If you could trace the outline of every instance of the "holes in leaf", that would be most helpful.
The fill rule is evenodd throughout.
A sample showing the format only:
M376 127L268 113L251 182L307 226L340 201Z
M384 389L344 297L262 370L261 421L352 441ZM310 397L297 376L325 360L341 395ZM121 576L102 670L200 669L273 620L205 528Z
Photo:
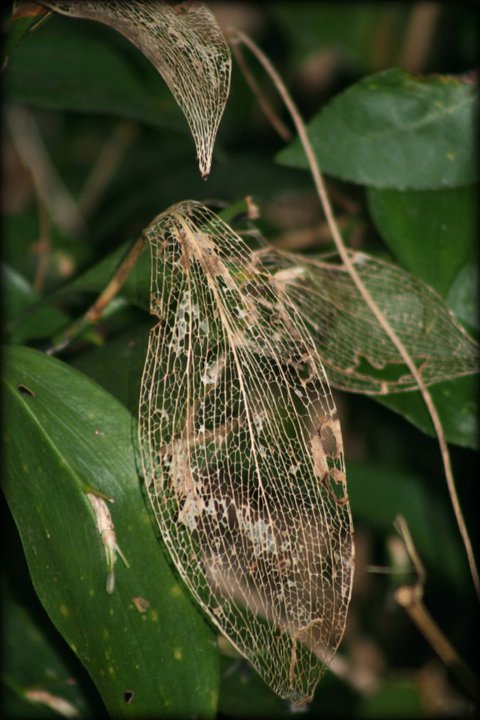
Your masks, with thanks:
M134 701L135 695L135 694L134 690L129 689L124 692L123 700L124 699L125 704L130 704Z
M23 384L17 384L17 389L21 395L27 396L30 397L35 397L36 395L34 391L33 391L25 385Z

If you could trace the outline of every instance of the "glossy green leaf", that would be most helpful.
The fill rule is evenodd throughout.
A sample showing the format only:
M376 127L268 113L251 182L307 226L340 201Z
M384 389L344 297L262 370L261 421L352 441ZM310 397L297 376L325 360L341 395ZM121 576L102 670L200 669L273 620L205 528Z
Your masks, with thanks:
M436 498L432 496L421 477L372 463L349 462L347 457L347 466L349 494L354 520L362 520L372 527L385 534L393 533L393 521L398 514L403 514L409 525L418 550L426 565L440 575L444 576L454 585L461 587L465 584L466 563L457 530L451 517L446 514L445 509Z
M386 243L403 266L439 292L444 297L460 269L464 266L471 254L476 235L476 192L473 186L459 188L424 192L368 189L369 208L377 229Z
M44 28L28 36L12 56L5 73L4 90L9 98L41 107L73 111L111 115L129 118L164 128L183 129L181 115L162 80L148 61L125 40L111 30L89 23L53 17Z
M342 179L378 188L413 189L441 189L465 185L476 181L477 171L474 119L478 93L476 84L451 76L415 76L399 69L391 69L364 78L333 99L309 124L308 132L321 168L324 172ZM307 161L300 143L297 139L276 157L279 162L295 167L308 168Z
M450 381L436 384L429 389L440 417L447 441L460 446L479 449L478 422L479 413L478 400L478 376L466 376ZM376 396L375 400L397 412L422 431L431 436L435 436L431 420L420 392L392 394L386 397Z
M132 444L136 426L130 413L111 396L86 377L61 362L30 349L14 347L6 351L4 451L8 479L4 491L19 530L36 591L54 624L89 671L110 713L116 717L213 715L216 705L218 677L217 656L211 632L172 573L156 537L140 488ZM115 564L116 586L111 595L106 592L107 567L106 554L86 492L100 493L114 501L108 504L119 545L130 566L126 567L120 560Z

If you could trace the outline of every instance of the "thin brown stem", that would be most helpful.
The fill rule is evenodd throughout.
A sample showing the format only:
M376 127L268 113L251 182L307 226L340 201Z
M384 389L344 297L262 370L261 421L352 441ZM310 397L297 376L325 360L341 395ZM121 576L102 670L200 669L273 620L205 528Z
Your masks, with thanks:
M471 573L477 594L480 599L480 578L472 546L458 497L449 452L440 418L431 396L416 365L402 342L377 305L357 272L343 241L336 222L320 169L307 133L305 124L283 81L270 61L260 49L249 37L239 30L231 30L229 36L242 42L250 49L272 80L288 110L295 125L308 161L311 173L338 253L363 299L385 333L389 338L415 379L431 418L438 440L449 493L456 519L466 552Z
M478 691L473 673L444 634L427 609L423 601L423 595L426 578L425 569L415 546L407 523L403 516L397 516L394 525L401 536L410 559L417 573L417 581L412 585L405 585L398 588L395 593L395 598L398 604L405 609L412 621L444 663L454 672L465 688L474 698L478 698Z
M6 109L6 125L16 151L21 161L31 175L35 191L48 210L54 222L67 236L76 237L84 230L84 222L78 207L76 203L57 172L46 149L37 126L32 115L27 109L15 105Z
M419 73L423 68L432 44L432 40L437 20L440 10L440 6L438 3L422 1L414 4L410 12L409 21L400 58L400 65L411 73Z
M259 105L267 118L280 137L287 143L291 138L291 132L289 129L278 116L258 84L254 76L251 72L244 58L241 48L237 45L232 45L232 50L244 77L252 92L257 99Z
M45 279L51 247L51 227L50 218L47 210L41 199L37 197L38 204L39 224L39 235L37 243L31 249L38 255L38 260L33 285L34 289L38 292L41 292Z
M63 332L61 337L53 346L48 349L47 354L53 355L64 349L87 328L100 320L107 306L119 292L138 259L145 246L145 238L142 234L137 240L129 251L111 279L100 294L95 302L80 319L74 322L67 328Z

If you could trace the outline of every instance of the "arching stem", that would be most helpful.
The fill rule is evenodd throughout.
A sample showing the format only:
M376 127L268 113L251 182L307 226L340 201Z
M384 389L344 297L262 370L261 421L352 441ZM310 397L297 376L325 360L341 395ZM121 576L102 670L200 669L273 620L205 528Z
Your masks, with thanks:
M449 494L458 526L466 552L473 581L478 596L480 599L480 578L470 539L457 493L449 452L441 421L431 396L416 365L404 345L379 308L361 279L352 262L338 228L319 166L316 158L303 120L283 81L270 61L255 43L245 33L232 28L229 33L232 42L242 42L254 55L272 80L290 115L300 138L323 210L338 253L360 294L380 325L395 347L416 381L431 418L438 440Z

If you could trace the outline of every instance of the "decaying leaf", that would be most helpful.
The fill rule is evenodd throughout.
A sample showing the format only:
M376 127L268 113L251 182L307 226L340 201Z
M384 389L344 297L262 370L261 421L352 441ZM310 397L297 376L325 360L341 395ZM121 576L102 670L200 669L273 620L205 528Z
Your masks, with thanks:
M341 431L331 393L315 343L288 297L278 290L276 277L264 269L239 236L200 203L184 202L159 215L146 230L152 256L151 313L158 319L151 332L142 383L139 416L139 438L146 486L164 541L185 583L208 616L278 694L299 704L310 699L321 674L335 652L343 633L351 591L354 552L351 517L347 497Z
M111 2L96 0L39 0L41 4L64 15L94 20L110 26L128 38L152 63L163 77L187 119L195 142L200 171L204 178L209 175L215 138L228 96L231 71L231 58L229 48L213 15L205 4L191 0L186 2L168 3L163 0L118 0Z
M332 385L348 391L375 394L419 390L415 379L403 363L396 348L373 316L345 268L334 255L313 259L268 247L258 252L259 262L275 276L279 293L287 295L305 322L316 344ZM417 365L425 383L429 385L479 371L479 346L462 327L437 293L424 283L396 266L363 253L351 251L351 257L363 282Z
M93 511L97 530L100 535L104 547L107 569L106 592L110 594L114 591L115 585L115 573L114 568L117 558L117 554L121 557L125 565L128 567L128 562L120 549L117 542L115 529L109 508L104 499L89 491L87 498Z

